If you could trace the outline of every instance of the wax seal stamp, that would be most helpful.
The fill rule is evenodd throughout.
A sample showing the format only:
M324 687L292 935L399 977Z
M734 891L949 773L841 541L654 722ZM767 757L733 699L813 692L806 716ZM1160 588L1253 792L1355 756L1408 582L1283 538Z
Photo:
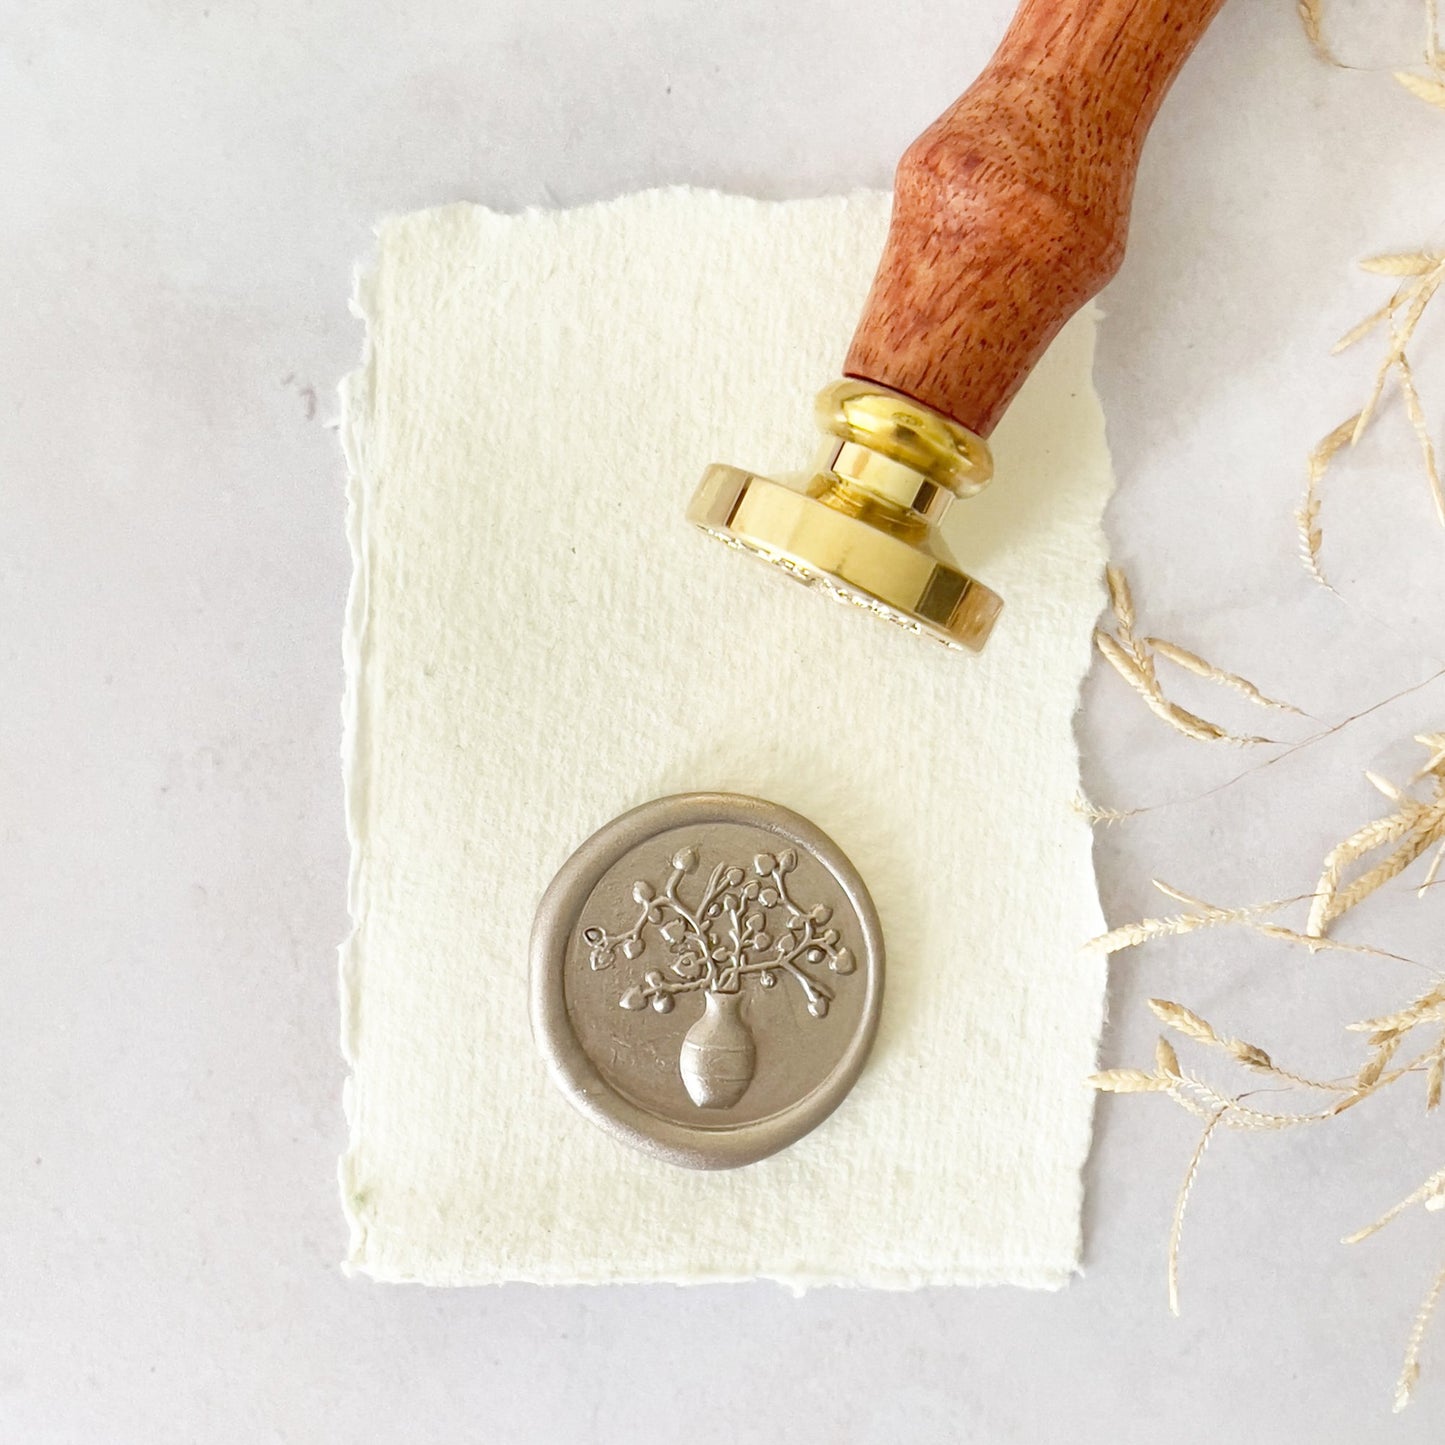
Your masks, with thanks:
M959 100L907 148L898 166L887 244L839 378L819 394L814 411L825 438L812 468L777 478L722 464L707 468L687 512L691 522L739 551L761 557L834 599L848 602L954 648L982 650L1001 611L1002 598L955 563L938 524L954 499L975 496L993 473L989 438L1013 397L1065 322L1115 274L1123 258L1134 179L1144 140L1169 86L1224 0L1022 0L992 60Z
M677 1165L726 1169L757 1161L791 1144L826 1119L854 1084L871 1048L881 1006L884 956L879 921L861 878L835 843L801 815L757 799L725 794L688 794L655 800L616 819L579 847L549 886L538 911L532 939L532 1028L556 1081L575 1106L617 1138Z

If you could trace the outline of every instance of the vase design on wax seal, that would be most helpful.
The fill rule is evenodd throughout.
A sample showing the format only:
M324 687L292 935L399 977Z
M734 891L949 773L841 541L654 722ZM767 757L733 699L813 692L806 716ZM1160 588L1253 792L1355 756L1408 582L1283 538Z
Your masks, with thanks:
M756 1045L752 1034L741 1015L742 994L711 991L704 993L704 1013L685 1035L680 1051L679 1070L689 1095L700 1108L728 1108L739 1102L752 1080L756 1066Z
M743 1009L770 1006L761 996L781 986L797 988L814 1020L826 1018L834 993L826 975L847 976L856 966L826 904L801 905L791 894L788 881L798 862L794 849L755 855L750 867L720 860L700 890L684 889L684 881L700 871L700 849L687 845L672 855L670 875L660 886L641 878L633 884L631 898L638 911L632 926L616 934L594 925L581 931L593 971L644 958L650 943L663 951L662 966L649 969L617 999L623 1010L671 1013L679 997L700 993L704 1009L682 1039L677 1067L688 1096L699 1109L727 1109L740 1102L752 1082L758 1065L757 1046Z

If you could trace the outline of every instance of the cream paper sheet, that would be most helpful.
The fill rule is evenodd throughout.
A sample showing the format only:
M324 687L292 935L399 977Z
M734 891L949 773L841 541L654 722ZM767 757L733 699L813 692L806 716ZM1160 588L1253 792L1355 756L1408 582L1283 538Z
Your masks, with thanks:
M352 1267L379 1279L433 1283L778 1280L790 1285L1062 1284L1079 1263L1081 1187L1105 966L1078 946L1100 928L1088 826L1070 809L1078 778L1071 721L1101 598L1101 514L1112 485L1101 413L1090 379L1095 317L1076 318L1045 358L995 437L999 480L951 517L955 552L1007 599L1002 621L982 658L953 654L823 598L690 530L681 513L702 466L713 459L785 471L812 455L811 394L837 372L883 239L889 201L880 193L778 204L673 189L566 212L504 216L461 205L387 221L356 295L368 331L364 364L343 386L354 576L346 624L345 774L354 926L341 965L350 1141L340 1168ZM624 1149L577 1115L549 1082L528 1030L527 942L538 895L576 844L617 813L658 795L701 788L751 792L801 811L837 839L868 881L886 932L889 974L877 1048L858 1086L828 1123L782 1155L733 1173L684 1172Z

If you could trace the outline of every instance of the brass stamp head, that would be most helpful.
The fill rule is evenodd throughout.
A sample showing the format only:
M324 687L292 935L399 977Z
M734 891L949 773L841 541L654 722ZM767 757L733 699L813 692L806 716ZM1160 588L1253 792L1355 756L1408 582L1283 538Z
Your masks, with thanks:
M812 472L774 479L721 464L707 468L688 508L687 519L715 537L779 565L795 577L950 646L981 650L1003 605L999 596L956 566L937 533L937 523L954 498L974 496L992 476L991 456L985 440L903 395L869 382L844 378L824 389L817 398L816 419L826 438Z

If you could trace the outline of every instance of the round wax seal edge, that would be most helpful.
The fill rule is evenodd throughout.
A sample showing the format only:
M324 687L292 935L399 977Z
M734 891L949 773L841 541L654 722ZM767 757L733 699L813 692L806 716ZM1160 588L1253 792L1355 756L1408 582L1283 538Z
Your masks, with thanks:
M716 792L665 795L633 808L600 827L569 856L545 890L537 910L530 941L529 1013L533 1036L554 1083L576 1110L617 1140L674 1166L706 1170L730 1169L755 1163L785 1149L821 1125L851 1092L872 1050L881 1014L885 968L883 929L863 878L842 849L814 823L789 808L747 795ZM804 1098L763 1120L721 1128L678 1123L639 1107L604 1080L576 1037L567 1011L564 973L575 920L599 881L620 855L656 833L700 823L735 823L760 828L811 852L849 899L862 932L866 958L866 985L859 1024L833 1069Z

